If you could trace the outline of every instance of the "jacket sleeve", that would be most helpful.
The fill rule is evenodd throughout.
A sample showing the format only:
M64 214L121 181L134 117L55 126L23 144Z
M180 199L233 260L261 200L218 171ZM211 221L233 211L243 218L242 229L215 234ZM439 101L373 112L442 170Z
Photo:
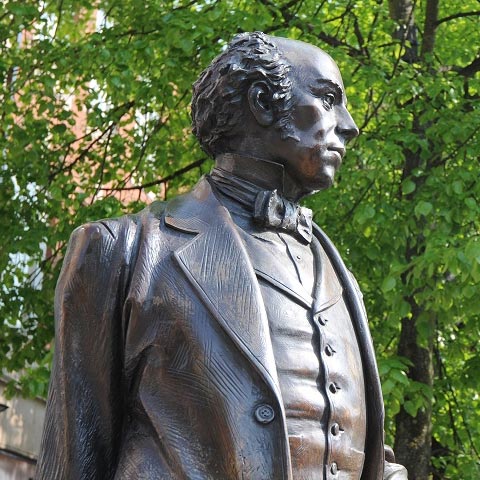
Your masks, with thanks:
M55 347L53 367L49 390L43 436L36 478L42 480L110 479L114 477L122 426L124 405L123 384L123 342L122 309L128 278L128 267L134 236L132 223L125 216L121 220L88 224L77 229L72 235L55 293Z

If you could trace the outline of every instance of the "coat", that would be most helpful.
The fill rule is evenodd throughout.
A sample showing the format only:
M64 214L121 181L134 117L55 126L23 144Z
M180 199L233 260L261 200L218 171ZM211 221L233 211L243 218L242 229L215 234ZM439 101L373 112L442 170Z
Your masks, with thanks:
M228 212L214 196L207 181L201 180L193 191L166 204L154 203L140 214L86 224L73 232L56 291L55 306L56 338L53 371L47 406L46 420L37 472L37 479L215 479L292 480L285 414L276 372L267 319L258 282L247 252ZM362 355L368 411L368 422L363 480L383 479L384 458L383 441L383 404L377 368L363 303L355 282L330 240L316 225L314 231L341 282ZM258 409L266 405L274 415L268 422L258 422Z

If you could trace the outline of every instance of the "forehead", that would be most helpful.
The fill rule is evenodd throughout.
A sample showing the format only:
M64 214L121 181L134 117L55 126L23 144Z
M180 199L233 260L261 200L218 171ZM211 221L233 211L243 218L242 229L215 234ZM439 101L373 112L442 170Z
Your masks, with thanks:
M291 76L300 84L308 85L315 83L331 82L337 85L344 91L344 86L340 72L334 60L324 51L312 45L303 42L277 37L275 41L278 47L283 53L288 62L292 65Z

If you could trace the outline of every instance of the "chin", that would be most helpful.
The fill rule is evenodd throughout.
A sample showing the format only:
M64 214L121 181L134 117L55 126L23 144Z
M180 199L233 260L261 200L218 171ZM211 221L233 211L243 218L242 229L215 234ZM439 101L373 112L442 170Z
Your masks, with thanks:
M327 178L323 177L317 180L306 186L301 196L302 198L308 196L312 195L329 188L333 185L333 178L329 177Z
M317 171L312 173L309 179L307 174L304 177L306 186L312 193L327 189L333 186L337 169L336 165L333 165L329 159L321 159L317 165Z
M327 189L333 186L334 182L334 174L322 174L324 175L318 177L315 182L312 186L312 190L316 192Z

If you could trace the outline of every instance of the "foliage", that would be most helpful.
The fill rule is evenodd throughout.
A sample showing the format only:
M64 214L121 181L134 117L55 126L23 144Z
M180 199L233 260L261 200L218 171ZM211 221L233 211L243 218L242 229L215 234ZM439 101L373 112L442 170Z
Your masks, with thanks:
M433 0L417 2L413 12L420 46L401 35L387 2L371 0L343 1L148 0L63 1L6 0L0 18L0 148L3 156L0 173L0 203L3 241L0 250L1 288L0 364L5 372L25 371L20 387L26 395L45 395L53 334L53 290L71 230L86 221L139 209L148 191L164 198L189 187L211 165L190 134L188 109L192 82L235 32L258 30L311 42L331 52L342 70L352 113L362 132L348 153L337 187L307 200L319 224L324 226L344 255L362 286L377 348L387 410L387 439L392 443L395 433L394 417L402 411L412 417L431 411L433 430L432 464L437 478L475 478L479 477L480 411L477 341L480 331L477 295L480 280L479 195L478 168L480 113L478 1L450 1L432 18ZM433 371L430 381L418 381L413 370L415 359L405 354L398 340L409 324L415 328L408 341L427 352ZM429 49L427 43L432 27L436 37Z

